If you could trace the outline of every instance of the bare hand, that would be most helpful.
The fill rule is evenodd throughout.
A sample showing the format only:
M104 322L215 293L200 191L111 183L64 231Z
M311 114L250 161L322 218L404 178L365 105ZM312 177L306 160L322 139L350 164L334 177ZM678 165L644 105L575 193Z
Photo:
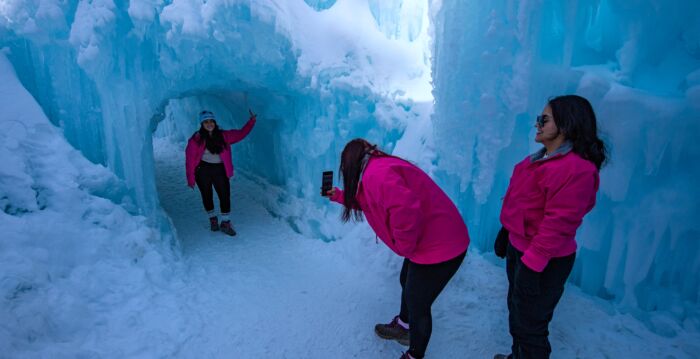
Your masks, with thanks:
M335 196L335 192L336 192L335 188L332 188L326 192L326 196L330 198L334 196Z

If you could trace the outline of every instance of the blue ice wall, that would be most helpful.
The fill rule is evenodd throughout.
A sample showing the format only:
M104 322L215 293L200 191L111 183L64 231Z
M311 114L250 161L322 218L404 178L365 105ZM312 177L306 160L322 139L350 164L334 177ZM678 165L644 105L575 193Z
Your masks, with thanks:
M696 139L700 131L700 4L696 1L542 1L443 2L433 9L434 54L433 67L435 106L434 122L438 177L466 214L475 245L488 252L499 226L498 215L513 165L535 150L533 122L551 96L574 92L590 99L597 113L602 136L611 150L610 164L601 171L601 187L596 208L586 217L577 235L580 248L571 281L592 294L617 302L629 310L660 311L673 314L685 328L698 328L700 278L700 168L700 146ZM678 328L648 323L660 332L671 335Z
M389 37L394 39L401 38L411 41L416 40L420 35L423 28L423 22L428 22L427 3L420 1L386 0L369 0L368 3L373 16L376 20L382 32Z
M237 147L237 162L275 184L283 185L295 195L318 198L315 178L323 170L337 167L337 154L348 139L363 136L391 148L401 135L412 106L402 104L403 88L386 80L408 77L403 72L429 74L429 68L421 62L414 71L410 62L410 40L389 42L394 37L392 21L411 23L412 40L419 35L410 13L385 19L375 18L368 3L317 1L305 3L269 1L111 1L36 1L9 4L0 10L0 47L5 47L18 75L56 125L60 126L68 140L94 162L104 163L129 185L135 201L143 214L153 213L158 207L154 178L151 138L154 128L167 116L177 124L169 126L183 140L197 128L196 115L203 106L213 106L229 128L242 126L251 107L259 114L259 122L249 140ZM360 30L365 38L378 38L371 44L356 46ZM390 71L372 70L378 66L391 67ZM397 63L393 57L403 58L408 65Z
M336 0L304 0L306 4L307 4L317 10L325 10L329 8L335 4Z

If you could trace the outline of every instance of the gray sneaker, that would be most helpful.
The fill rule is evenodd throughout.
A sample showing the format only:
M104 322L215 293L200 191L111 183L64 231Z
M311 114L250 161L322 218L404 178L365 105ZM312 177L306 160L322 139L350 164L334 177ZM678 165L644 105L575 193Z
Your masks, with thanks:
M380 337L384 339L392 340L396 340L400 344L408 347L410 343L409 330L402 327L398 322L399 316L396 316L390 323L386 324L377 324L375 327L375 333Z

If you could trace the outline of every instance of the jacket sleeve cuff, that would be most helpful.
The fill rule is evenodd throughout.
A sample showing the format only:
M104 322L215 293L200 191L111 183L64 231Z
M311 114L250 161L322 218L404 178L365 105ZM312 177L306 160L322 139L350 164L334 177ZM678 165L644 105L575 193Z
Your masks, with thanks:
M549 258L540 255L536 253L533 250L530 249L526 250L520 260L529 268L536 272L542 272L549 262Z
M344 202L344 195L343 190L340 189L336 187L334 188L335 190L334 195L330 197L330 200L338 203L343 204Z

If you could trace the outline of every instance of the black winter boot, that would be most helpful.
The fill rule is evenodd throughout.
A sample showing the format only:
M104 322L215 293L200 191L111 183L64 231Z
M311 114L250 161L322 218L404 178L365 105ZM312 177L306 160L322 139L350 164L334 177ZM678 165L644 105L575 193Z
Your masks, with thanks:
M395 340L402 345L408 346L410 342L409 335L409 330L402 327L398 322L399 316L396 316L390 323L386 324L377 324L375 327L375 333L380 337L384 339Z
M209 218L210 222L210 227L211 231L219 231L220 227L219 228L218 218L215 216Z
M235 236L236 234L236 232L233 228L230 221L228 220L226 220L221 222L221 227L220 227L222 232L230 236Z

